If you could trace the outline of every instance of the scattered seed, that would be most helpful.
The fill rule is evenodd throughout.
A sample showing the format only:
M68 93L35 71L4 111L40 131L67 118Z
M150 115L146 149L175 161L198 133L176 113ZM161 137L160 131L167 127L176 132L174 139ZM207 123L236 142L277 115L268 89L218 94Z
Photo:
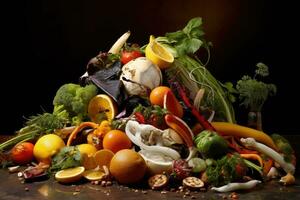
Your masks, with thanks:
M27 187L24 188L25 191L29 191L29 188Z
M196 199L196 197L195 196L191 196L191 199Z
M160 194L166 194L168 192L164 190L160 192L162 193Z
M135 189L134 191L135 193L139 192L138 189Z

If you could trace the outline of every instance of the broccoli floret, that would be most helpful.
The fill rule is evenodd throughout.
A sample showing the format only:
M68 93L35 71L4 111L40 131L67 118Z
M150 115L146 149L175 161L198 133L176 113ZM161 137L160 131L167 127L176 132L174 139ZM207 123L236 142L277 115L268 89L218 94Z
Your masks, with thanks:
M69 83L63 85L59 88L53 101L54 108L55 110L55 107L63 105L65 110L68 112L73 124L75 125L87 119L87 111L89 102L93 97L97 95L97 87L94 85L88 85L84 87L82 87L77 84Z

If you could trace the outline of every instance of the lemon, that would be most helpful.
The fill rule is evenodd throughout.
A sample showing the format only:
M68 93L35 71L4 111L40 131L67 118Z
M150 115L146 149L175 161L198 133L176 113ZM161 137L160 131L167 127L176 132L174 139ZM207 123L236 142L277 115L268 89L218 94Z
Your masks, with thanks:
M91 181L95 181L100 180L104 178L105 174L104 172L98 169L99 170L88 170L83 173L83 176L87 179Z
M88 107L88 115L91 119L93 122L98 123L106 119L110 122L115 116L117 112L117 107L113 99L107 95L105 94L101 94L97 95L90 100Z
M63 183L68 183L75 182L81 179L85 170L86 169L82 166L80 166L78 167L70 168L59 171L55 174L55 179L60 182Z
M65 146L65 144L63 140L58 135L52 134L47 134L38 139L35 145L34 146L33 153L35 158L39 161L48 162L50 161L52 156L59 152L59 150Z
M165 69L170 66L170 64L174 62L174 58L172 54L162 45L156 41L155 40L154 35L153 37L151 34L149 43L147 46L145 52L146 58L147 58L155 64L161 69Z
M79 144L81 145L77 145L78 150L79 150L82 155L85 154L88 156L93 156L97 151L96 147L94 145L90 144Z

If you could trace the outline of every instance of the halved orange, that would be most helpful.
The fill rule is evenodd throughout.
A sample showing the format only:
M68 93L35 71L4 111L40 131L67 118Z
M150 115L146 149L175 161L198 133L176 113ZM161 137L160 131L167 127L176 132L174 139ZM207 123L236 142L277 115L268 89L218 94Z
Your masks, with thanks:
M105 94L101 94L97 95L90 100L88 107L88 115L94 123L99 123L104 120L112 121L115 116L117 113L117 108L116 104L112 98Z
M97 165L102 169L104 165L108 167L109 169L110 163L110 162L112 158L114 155L115 154L111 151L107 149L103 149L98 151L94 154L94 158L96 165Z
M89 156L85 154L83 154L82 159L82 165L84 166L86 170L93 169L97 167L97 165L94 159L94 156Z
M85 170L86 169L82 166L77 167L71 168L70 168L59 171L55 174L55 179L60 182L63 183L68 183L75 182L81 179L82 176Z

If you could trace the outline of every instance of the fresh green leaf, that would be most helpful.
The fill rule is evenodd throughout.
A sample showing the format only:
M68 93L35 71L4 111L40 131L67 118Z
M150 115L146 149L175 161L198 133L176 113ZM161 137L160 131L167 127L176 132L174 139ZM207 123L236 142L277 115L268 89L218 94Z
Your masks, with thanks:
M81 154L78 148L74 146L68 146L70 147L65 147L61 149L59 153L52 159L51 169L49 170L54 171L58 171L64 169L70 168L72 167L76 167L81 165L81 158L82 160Z

